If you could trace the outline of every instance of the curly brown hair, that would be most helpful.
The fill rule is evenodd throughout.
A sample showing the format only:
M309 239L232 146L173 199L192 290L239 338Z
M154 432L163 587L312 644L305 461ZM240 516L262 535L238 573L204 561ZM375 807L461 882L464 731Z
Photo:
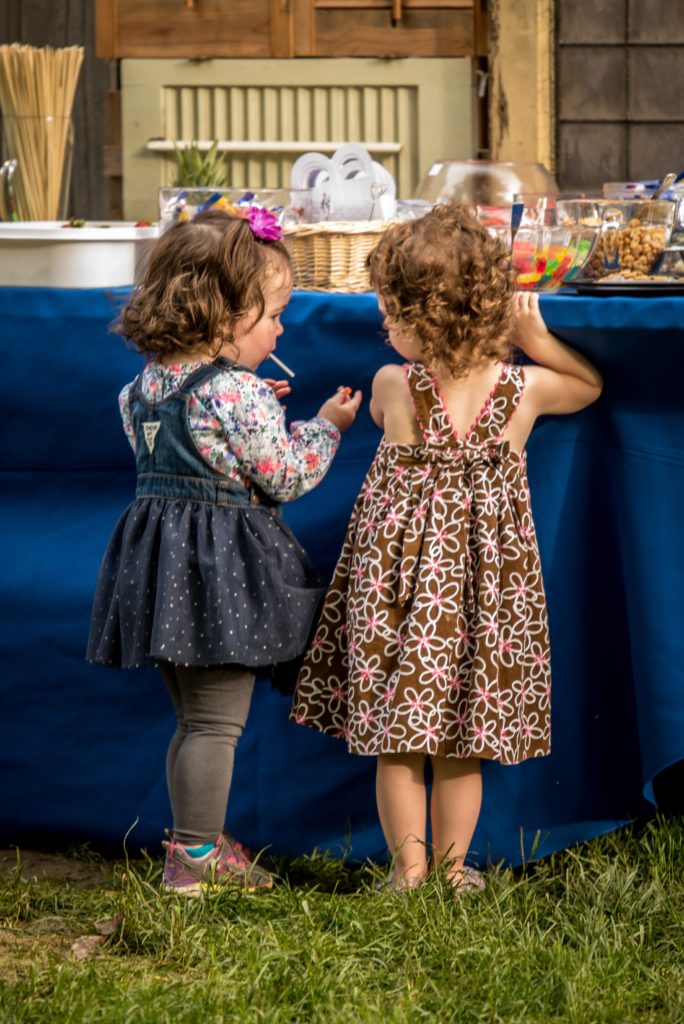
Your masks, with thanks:
M290 257L283 242L262 240L254 235L247 220L221 211L206 211L185 222L178 223L164 233L153 248L141 281L112 329L128 339L138 351L156 356L173 351L191 355L209 347L211 354L217 354L223 343L231 339L237 322L250 310L255 309L259 320L265 308L263 285L266 276L275 269L290 272Z
M427 364L442 363L455 376L465 376L471 368L510 357L511 341L513 277L509 268L508 253L502 244L488 233L468 207L453 203L437 204L421 218L391 225L368 257L371 285L383 300L387 321L400 323L402 330L414 333L422 347L422 357Z

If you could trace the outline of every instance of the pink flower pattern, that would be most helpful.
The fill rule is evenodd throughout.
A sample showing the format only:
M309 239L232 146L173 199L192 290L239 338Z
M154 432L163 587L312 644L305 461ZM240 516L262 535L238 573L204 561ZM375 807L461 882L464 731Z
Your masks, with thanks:
M340 433L332 423L319 417L292 423L287 430L284 411L269 385L256 375L246 370L227 370L216 375L191 395L188 404L188 422L191 435L201 455L214 470L243 485L253 482L275 500L285 502L294 500L316 486L326 473L339 445ZM147 399L159 401L178 389L189 374L203 364L199 362L164 366L152 360L145 368L142 383L143 393ZM131 384L126 384L118 398L126 436L135 451L135 434L130 418L128 395Z
M546 607L524 457L500 439L522 396L525 381L523 369L508 364L476 422L464 437L457 436L428 367L416 362L406 370L424 440L420 445L391 444L383 439L359 495L311 650L304 660L293 704L293 719L345 740L355 754L419 752L441 756L479 757L512 764L550 752L550 661Z

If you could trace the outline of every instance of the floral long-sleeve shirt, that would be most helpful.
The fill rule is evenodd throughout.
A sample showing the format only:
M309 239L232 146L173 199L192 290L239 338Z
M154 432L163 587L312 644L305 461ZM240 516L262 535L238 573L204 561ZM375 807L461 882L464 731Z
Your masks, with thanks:
M188 420L191 434L199 452L216 471L244 485L252 481L273 499L282 502L294 500L317 485L326 473L339 446L340 433L334 425L321 417L294 422L287 428L284 411L269 385L253 373L241 370L219 372L190 396L188 404ZM142 380L142 392L149 401L159 401L177 390L189 375L202 364L197 362L163 366L153 361L145 367ZM135 439L128 399L131 382L120 392L119 403L125 433L135 451Z

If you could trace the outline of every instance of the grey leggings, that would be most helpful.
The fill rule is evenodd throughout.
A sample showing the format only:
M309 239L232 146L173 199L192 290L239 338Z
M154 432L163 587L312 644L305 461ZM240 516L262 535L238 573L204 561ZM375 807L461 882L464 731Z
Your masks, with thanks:
M247 719L254 685L254 675L246 670L231 670L223 668L197 668L160 663L159 668L173 703L177 719L177 727L168 749L166 765L167 782L173 817L173 828L176 839L183 845L196 845L214 842L224 827L233 770L234 751Z

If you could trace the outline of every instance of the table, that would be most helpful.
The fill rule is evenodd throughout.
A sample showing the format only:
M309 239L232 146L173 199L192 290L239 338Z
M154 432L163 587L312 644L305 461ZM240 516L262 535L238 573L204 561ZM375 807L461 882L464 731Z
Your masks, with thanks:
M655 776L684 759L684 556L679 532L684 480L681 356L684 340L684 298L631 299L542 296L542 311L552 329L597 362L605 378L605 393L595 406L577 415L540 421L529 443L529 472L549 605L553 663L553 752L549 758L512 767L485 764L485 803L473 846L477 861L515 864L600 834L653 809ZM162 765L173 722L168 699L154 670L122 672L87 665L83 659L93 589L101 556L114 522L133 492L133 465L115 407L118 390L139 369L140 358L106 330L126 291L0 289L3 400L0 433L2 572L0 595L1 680L0 685L0 842L47 846L85 841L120 854L124 835L134 824L127 846L158 852L163 827L171 824ZM295 854L320 848L357 859L385 857L374 805L372 760L349 756L341 743L288 722L289 701L261 680L238 756L228 820L234 832L250 845ZM321 400L341 383L362 388L367 397L374 370L389 358L373 296L296 293L286 312L279 353L298 373L288 405L291 418L314 415ZM329 576L343 537L347 516L379 438L365 408L321 486L287 509L288 518L318 567Z

